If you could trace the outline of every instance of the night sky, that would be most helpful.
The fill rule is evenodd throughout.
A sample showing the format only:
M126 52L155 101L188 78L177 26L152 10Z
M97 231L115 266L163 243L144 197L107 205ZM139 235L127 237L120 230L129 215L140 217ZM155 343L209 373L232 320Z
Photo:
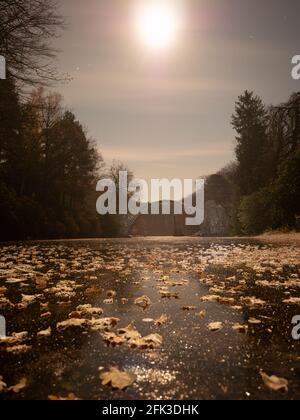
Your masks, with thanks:
M180 4L182 26L177 39L170 49L158 53L145 48L137 37L133 20L133 12L135 5L143 0L60 0L62 13L67 17L68 28L56 43L61 51L59 68L74 77L71 83L58 88L64 96L66 103L88 129L90 135L97 141L106 161L114 159L122 160L134 170L136 176L144 178L193 178L215 172L233 159L234 135L230 125L230 117L234 110L234 102L244 89L250 89L262 96L266 104L278 103L287 99L292 92L300 90L300 83L291 79L291 58L300 52L300 0L172 0Z

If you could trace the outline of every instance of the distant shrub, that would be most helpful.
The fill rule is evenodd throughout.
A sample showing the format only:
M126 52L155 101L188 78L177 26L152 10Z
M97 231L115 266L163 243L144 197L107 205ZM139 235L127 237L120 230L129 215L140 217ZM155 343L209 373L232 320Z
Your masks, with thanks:
M267 188L262 190L247 197L242 198L239 208L238 215L238 219L243 233L247 235L255 235L259 234L268 229L272 227L272 221L270 217L270 193Z

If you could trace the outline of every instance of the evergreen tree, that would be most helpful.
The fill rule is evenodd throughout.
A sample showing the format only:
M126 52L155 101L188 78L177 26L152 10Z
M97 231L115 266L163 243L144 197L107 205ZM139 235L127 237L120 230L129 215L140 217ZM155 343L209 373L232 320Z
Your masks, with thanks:
M262 101L258 96L254 96L253 92L246 91L241 95L236 103L235 112L232 118L232 125L237 133L236 142L237 140L236 153L237 161L238 165L236 173L236 181L241 195L246 197L265 185L267 177L265 163L268 151L267 144L267 131L268 115L265 107Z

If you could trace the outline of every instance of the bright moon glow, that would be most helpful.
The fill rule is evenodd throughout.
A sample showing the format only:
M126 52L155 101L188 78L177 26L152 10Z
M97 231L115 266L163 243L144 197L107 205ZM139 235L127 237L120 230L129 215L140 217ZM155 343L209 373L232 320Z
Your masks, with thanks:
M138 10L137 17L137 26L139 35L143 43L149 47L158 50L168 48L175 40L179 26L179 20L175 9L169 2L155 1L144 5Z

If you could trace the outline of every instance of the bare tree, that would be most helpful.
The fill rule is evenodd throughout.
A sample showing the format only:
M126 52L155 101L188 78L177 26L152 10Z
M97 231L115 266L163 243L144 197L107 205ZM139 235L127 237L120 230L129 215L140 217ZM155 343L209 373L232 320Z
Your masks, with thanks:
M8 73L18 84L36 84L40 83L48 85L55 81L63 79L58 73L54 63L57 51L52 44L53 39L58 37L65 25L63 17L58 13L58 6L55 0L0 0L0 54L6 58L8 69Z

